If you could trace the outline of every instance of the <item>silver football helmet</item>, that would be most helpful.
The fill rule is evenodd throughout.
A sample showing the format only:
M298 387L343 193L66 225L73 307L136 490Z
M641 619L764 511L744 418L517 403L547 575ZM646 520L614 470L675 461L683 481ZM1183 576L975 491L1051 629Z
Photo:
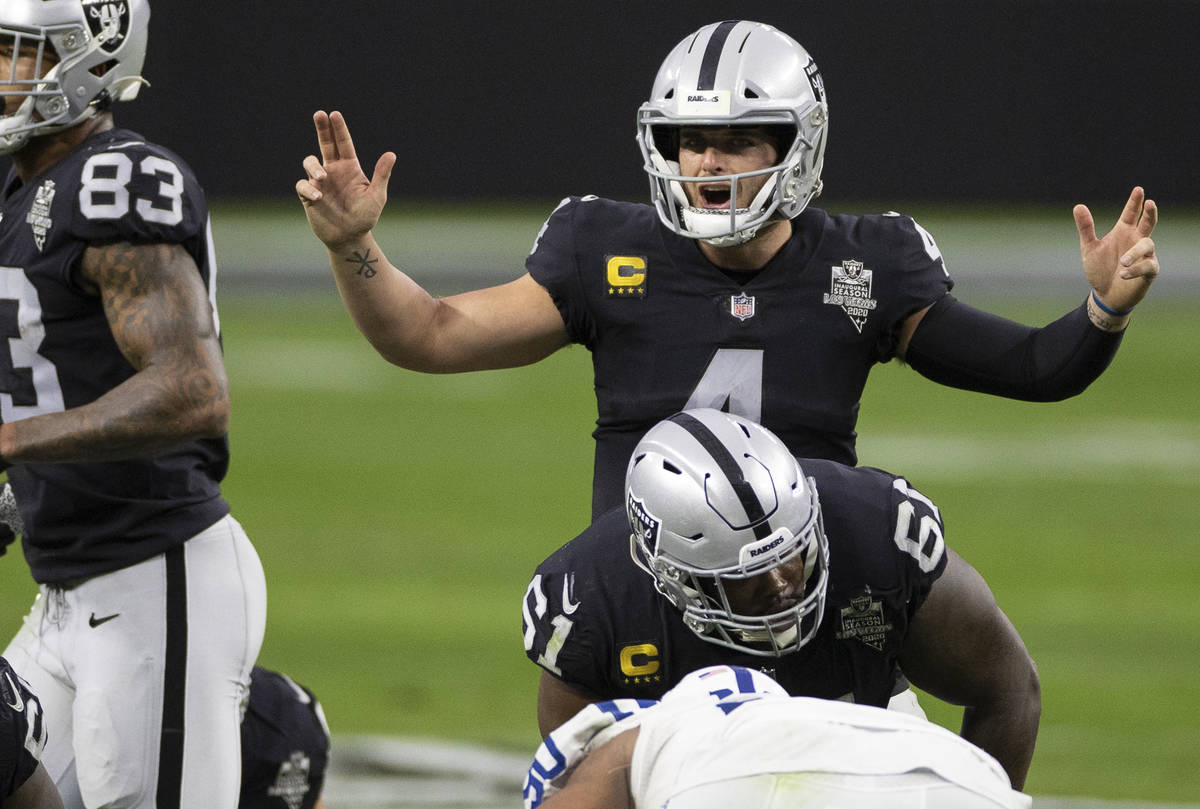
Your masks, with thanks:
M147 0L3 0L0 4L0 52L13 54L9 75L0 77L7 103L0 118L0 155L22 149L30 137L60 131L91 117L110 102L134 100L144 80L140 75L146 51L150 10ZM31 75L21 75L16 57L24 49L35 65Z
M829 552L815 486L783 443L760 425L741 417L709 408L681 412L655 425L636 446L626 472L626 507L631 530L631 553L636 564L653 577L657 590L683 612L684 623L703 640L755 655L777 656L798 650L815 636L824 614ZM787 608L764 614L731 605L729 585L756 577L786 564L791 574L803 578L803 592Z
M679 43L661 65L648 101L639 108L637 138L649 179L652 200L663 223L677 234L723 247L751 240L767 220L796 217L819 192L827 132L828 110L823 83L813 59L799 43L773 27L757 22L730 20L705 26ZM701 209L690 205L683 184L712 182L712 177L682 177L678 157L678 132L680 125L707 126L756 125L782 129L788 135L778 141L778 164L764 169L729 175L731 198L728 210ZM747 208L736 208L738 183L763 174L771 176Z

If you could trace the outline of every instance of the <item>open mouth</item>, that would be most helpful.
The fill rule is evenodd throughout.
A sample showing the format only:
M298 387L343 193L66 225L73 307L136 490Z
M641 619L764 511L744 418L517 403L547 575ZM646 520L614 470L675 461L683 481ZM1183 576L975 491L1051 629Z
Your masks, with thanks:
M702 185L698 189L701 205L701 207L715 209L726 208L730 207L731 189L728 183L717 185Z

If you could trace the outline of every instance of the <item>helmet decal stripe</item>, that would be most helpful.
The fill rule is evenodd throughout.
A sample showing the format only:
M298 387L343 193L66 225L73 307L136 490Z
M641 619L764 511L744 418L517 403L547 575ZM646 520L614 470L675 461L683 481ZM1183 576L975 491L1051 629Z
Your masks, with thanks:
M702 58L696 90L713 90L721 55L728 37L732 30L740 21L736 20L728 20L719 24L713 32L707 44Z
M770 535L772 531L763 507L751 484L745 479L741 467L718 437L705 425L695 417L685 412L680 412L667 419L682 427L709 453L727 479L745 511L756 538L762 539Z

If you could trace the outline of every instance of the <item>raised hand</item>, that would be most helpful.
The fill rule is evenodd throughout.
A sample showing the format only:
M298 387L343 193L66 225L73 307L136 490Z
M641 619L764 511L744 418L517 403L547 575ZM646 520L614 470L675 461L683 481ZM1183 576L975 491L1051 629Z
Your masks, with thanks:
M307 177L297 182L295 188L313 232L330 249L335 251L368 233L377 223L386 202L388 181L397 158L394 152L384 152L375 165L372 177L368 179L360 166L346 122L341 113L318 111L313 117L320 150L320 158L310 154L302 163Z
M1100 301L1110 309L1123 312L1132 309L1146 294L1151 283L1159 272L1159 265L1151 235L1157 223L1158 211L1153 200L1146 199L1143 188L1135 186L1115 226L1102 238L1097 238L1093 216L1085 204L1076 205L1073 212L1080 239L1080 247L1085 275Z

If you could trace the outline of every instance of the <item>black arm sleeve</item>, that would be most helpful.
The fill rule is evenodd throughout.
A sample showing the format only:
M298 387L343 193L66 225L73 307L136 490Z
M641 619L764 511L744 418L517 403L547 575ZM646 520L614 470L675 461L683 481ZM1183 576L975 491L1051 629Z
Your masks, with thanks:
M1124 332L1104 332L1091 324L1084 304L1042 328L1029 327L974 308L947 294L927 312L911 338L904 360L925 377L948 386L1029 401L1058 401L1079 394L1108 367L1120 344Z

